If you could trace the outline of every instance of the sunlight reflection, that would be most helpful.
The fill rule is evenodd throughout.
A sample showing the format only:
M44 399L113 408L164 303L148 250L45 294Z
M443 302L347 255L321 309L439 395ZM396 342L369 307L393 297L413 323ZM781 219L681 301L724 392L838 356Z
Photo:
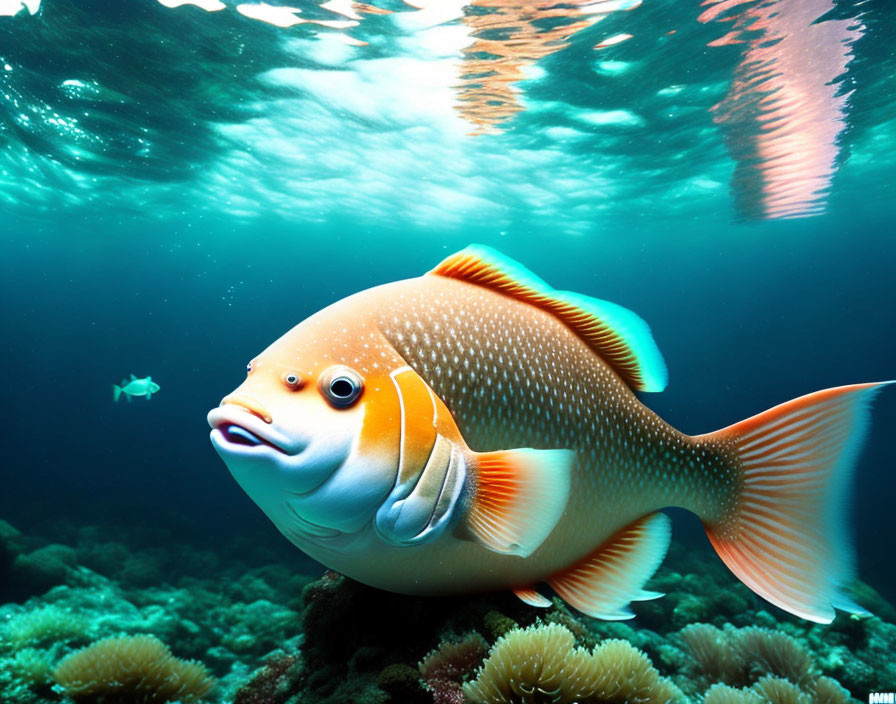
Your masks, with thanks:
M393 203L412 201L419 221L476 211L506 214L512 207L553 222L559 214L570 220L569 230L589 231L599 214L624 211L706 207L708 199L745 219L795 218L824 212L844 152L854 83L864 79L853 53L873 44L874 16L859 0L704 0L690 3L624 0L153 0L141 20L152 30L135 32L125 14L85 14L70 3L0 0L0 31L6 32L0 57L0 136L6 140L0 168L0 201L15 202L33 180L53 199L92 197L99 179L154 184L163 199L166 183L215 172L227 207L249 215L259 202L272 203L292 217L305 202L310 216L347 209L389 219ZM866 139L863 153L857 146L861 130L848 132L853 159L878 162L885 149ZM134 46L133 61L118 61L119 46ZM157 39L178 36L187 27L193 44ZM94 55L99 36L110 49L104 56ZM253 188L241 187L248 171L256 177ZM76 30L84 42L60 41ZM158 62L136 59L160 51ZM44 66L44 52L59 54ZM44 38L39 52L31 36Z
M515 84L528 77L526 72L535 62L568 46L568 41L573 35L616 11L632 9L640 5L640 0L572 0L562 3L555 0L540 0L522 3L517 0L474 0L465 10L463 21L470 29L475 41L464 49L464 57L458 91L460 113L477 127L473 133L493 133L499 131L499 125L521 110L518 89ZM613 43L622 41L629 36L618 36Z
M706 0L699 20L704 23L717 22L732 25L725 34L711 43L712 47L742 43L746 46L726 97L713 108L715 122L722 126L729 151L737 163L731 186L741 215L750 218L789 218L816 214L823 211L839 157L839 138L845 126L850 91L844 91L837 79L844 74L852 57L852 45L861 35L864 27L854 19L818 19L835 9L835 0L768 0L758 3L752 0Z

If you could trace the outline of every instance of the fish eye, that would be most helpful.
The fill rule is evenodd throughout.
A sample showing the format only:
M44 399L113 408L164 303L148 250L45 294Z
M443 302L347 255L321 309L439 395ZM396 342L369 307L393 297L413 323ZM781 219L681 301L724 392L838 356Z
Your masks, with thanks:
M246 370L247 374L251 372L252 370L252 364L250 361L247 365Z
M338 408L345 408L352 405L361 395L363 388L362 378L354 371L345 367L333 367L325 372L321 377L320 384L320 389L322 393L332 405Z
M290 372L284 375L283 380L285 384L293 389L297 389L302 385L302 381L301 377L297 374L293 372Z

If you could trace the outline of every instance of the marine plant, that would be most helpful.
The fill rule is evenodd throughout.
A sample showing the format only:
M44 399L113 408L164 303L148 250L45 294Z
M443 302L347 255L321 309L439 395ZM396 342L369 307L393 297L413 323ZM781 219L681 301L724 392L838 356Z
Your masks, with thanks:
M773 675L765 675L758 678L750 687L738 688L723 684L715 684L706 691L703 697L703 704L848 704L853 701L846 690L835 680L828 677L819 677L813 680L808 680L799 685L786 678Z
M848 691L839 683L830 677L822 676L817 679L811 686L811 694L816 704L847 704L851 699Z
M714 685L707 690L703 699L703 704L847 704L852 701L847 691L834 680L827 677L819 677L813 682L802 688L787 679L771 675L759 678L750 688L737 688L721 684Z
M83 618L67 610L53 605L51 605L18 614L7 623L0 634L0 638L15 650L25 646L49 642L58 643L74 639L84 634L87 625Z
M762 701L774 704L812 704L812 699L795 684L784 678L769 675L761 678L751 687L760 697Z
M270 660L236 693L233 704L280 704L286 701L295 694L300 677L303 664L300 658L294 655L281 655Z
M39 688L52 683L53 662L57 656L55 650L45 650L33 648L21 648L6 663L14 679L23 684L33 688Z
M645 655L626 641L616 639L606 640L590 652L582 648L576 648L573 633L557 623L513 630L498 640L475 679L463 686L463 695L476 704L603 704L664 704L682 699L682 694L674 684L662 678Z
M706 691L703 700L704 704L764 704L759 695L749 689L740 689L721 684L715 684Z
M179 660L173 656L167 646L155 637L147 635L108 637L68 656L53 670L53 677L68 697L81 704L162 704L173 701L192 702L201 698L213 688L214 681L209 672L200 662Z
M769 673L786 679L797 685L804 685L813 679L813 666L811 654L805 646L788 634L763 628L749 627L735 632L733 643L747 667L751 678L758 673Z
M763 628L751 627L736 629L729 627L723 630L708 624L693 624L679 631L679 637L684 649L690 655L694 677L705 685L720 683L737 686L752 684L765 675L774 675L788 680L799 687L805 685L815 679L811 654L803 644L788 634Z
M486 641L478 634L472 633L460 640L447 640L442 642L438 648L432 651L419 663L418 668L427 688L432 694L433 704L463 704L462 684L466 676L480 666L489 651Z
M686 627L678 633L685 651L691 658L692 668L696 674L706 685L714 683L742 684L743 661L740 655L731 645L728 634L712 625L703 623L697 623Z

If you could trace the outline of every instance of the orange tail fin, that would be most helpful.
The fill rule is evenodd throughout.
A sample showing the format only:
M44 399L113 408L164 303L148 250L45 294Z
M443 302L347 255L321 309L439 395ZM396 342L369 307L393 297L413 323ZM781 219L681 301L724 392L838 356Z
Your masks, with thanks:
M702 438L736 447L742 485L732 511L722 520L704 523L711 542L726 565L753 591L782 609L816 622L830 623L835 615L834 607L854 613L868 614L838 589L853 578L854 562L845 520L851 474L868 425L870 402L881 387L893 381L838 387L803 396Z

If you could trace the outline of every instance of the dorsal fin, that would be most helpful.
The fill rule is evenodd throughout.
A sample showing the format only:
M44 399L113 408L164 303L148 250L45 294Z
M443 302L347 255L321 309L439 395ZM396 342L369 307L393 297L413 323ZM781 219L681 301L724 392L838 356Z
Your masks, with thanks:
M495 250L481 245L473 245L443 260L430 274L467 281L528 303L548 312L560 320L584 341L596 353L613 368L628 385L639 391L662 391L667 384L667 372L665 364L646 322L634 313L613 303L569 292L553 290L548 284L519 264L505 257Z

